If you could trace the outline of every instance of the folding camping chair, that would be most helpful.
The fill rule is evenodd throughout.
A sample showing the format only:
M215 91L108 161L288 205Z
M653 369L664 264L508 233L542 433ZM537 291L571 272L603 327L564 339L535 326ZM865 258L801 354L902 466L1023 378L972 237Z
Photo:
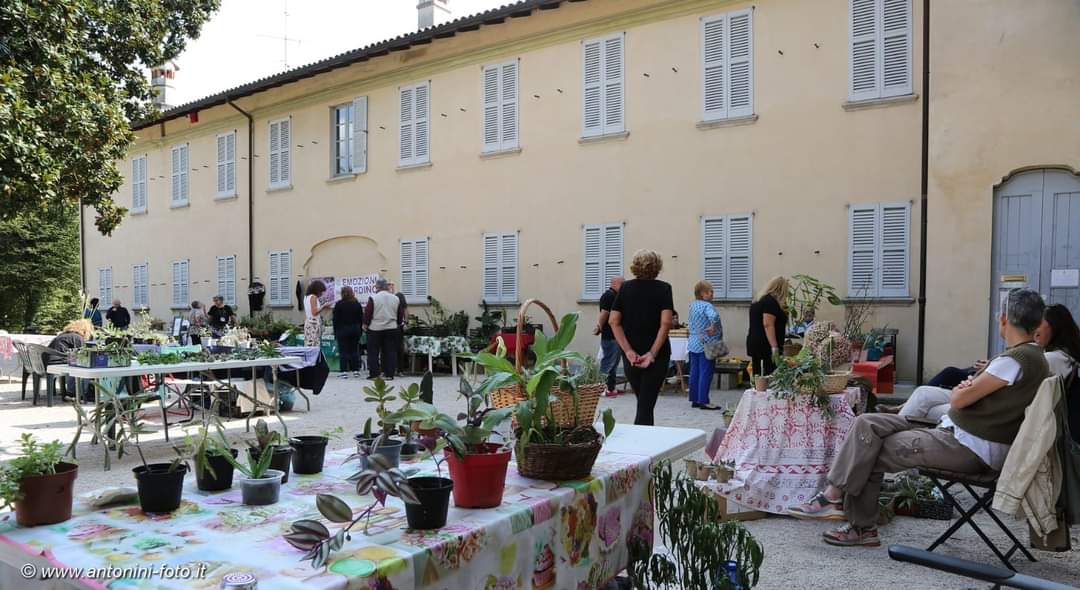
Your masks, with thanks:
M971 527L983 541L1008 569L1015 571L1010 560L1018 550L1031 562L1038 561L1000 519L991 508L996 488L998 473L989 471L979 475L964 474L929 468L918 468L919 474L928 478L934 483L948 502L954 506L960 514L960 518L954 523L926 549L931 552L946 541L965 524ZM1006 535L1012 544L1005 553L988 537L973 519L980 512L986 513ZM951 492L952 486L962 486L975 500L974 506L966 510ZM974 488L982 488L985 492L979 493Z

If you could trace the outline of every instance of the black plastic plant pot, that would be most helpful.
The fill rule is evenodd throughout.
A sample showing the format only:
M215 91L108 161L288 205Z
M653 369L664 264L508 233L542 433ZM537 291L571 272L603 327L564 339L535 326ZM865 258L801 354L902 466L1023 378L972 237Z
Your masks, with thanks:
M408 479L408 483L420 500L420 504L405 503L405 507L408 527L415 530L427 530L443 528L446 524L450 497L453 489L453 483L450 479L438 477L414 477Z
M233 484L234 470L233 466L225 457L215 454L207 454L207 463L210 469L204 469L201 476L196 472L198 490L203 491L219 491L231 488ZM235 449L230 449L233 458L238 457L238 451Z
M145 466L139 466L133 469L137 484L140 506L144 513L166 513L174 511L180 506L184 479L187 472L187 466L183 464L158 463Z
M284 474L281 480L282 484L288 483L291 462L293 451L293 447L286 445L274 445L271 459L269 469L274 469L280 471ZM253 460L258 460L258 450L248 447L249 454Z
M319 473L323 470L325 453L329 438L322 436L299 436L290 439L290 444L293 450L292 461L292 471L297 474L314 474Z

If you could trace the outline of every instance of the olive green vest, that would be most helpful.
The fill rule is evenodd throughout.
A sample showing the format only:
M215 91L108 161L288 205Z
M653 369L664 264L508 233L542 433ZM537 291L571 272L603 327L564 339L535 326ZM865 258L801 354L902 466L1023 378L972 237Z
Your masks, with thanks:
M1042 348L1032 343L1026 343L1009 348L997 356L1011 358L1018 362L1021 368L1020 376L1012 385L1008 385L984 397L967 407L950 409L949 416L954 424L965 431L988 441L1011 445L1018 432L1025 415L1026 408L1033 400L1042 381L1051 374Z

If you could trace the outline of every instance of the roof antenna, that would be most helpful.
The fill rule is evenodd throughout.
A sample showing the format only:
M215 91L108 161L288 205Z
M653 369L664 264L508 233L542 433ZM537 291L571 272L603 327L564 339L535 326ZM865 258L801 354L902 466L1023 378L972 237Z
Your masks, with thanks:
M283 57L282 62L284 70L289 70L289 65L288 52L290 43L301 44L302 40L291 38L288 35L288 20L289 16L288 9L288 0L283 0L283 15L284 19L283 32L281 36L260 34L256 36L258 37L280 40L283 46Z

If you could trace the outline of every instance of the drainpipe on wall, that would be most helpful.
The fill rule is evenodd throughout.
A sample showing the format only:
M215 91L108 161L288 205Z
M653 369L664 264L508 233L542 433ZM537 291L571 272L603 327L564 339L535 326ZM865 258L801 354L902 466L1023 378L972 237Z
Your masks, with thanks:
M81 290L84 294L87 289L86 275L85 252L84 213L84 207L82 198L80 196L79 201L79 227L80 249L80 270Z
M253 151L254 141L254 121L252 116L247 112L238 107L231 99L226 99L227 104L244 116L248 122L248 213L248 276L249 286L255 279L254 270L253 225L253 173L254 155ZM253 318L254 312L249 309L249 313Z
M920 239L918 317L916 384L922 386L924 375L926 309L928 201L929 126L930 70L930 0L923 0L923 18L922 113L921 162Z

